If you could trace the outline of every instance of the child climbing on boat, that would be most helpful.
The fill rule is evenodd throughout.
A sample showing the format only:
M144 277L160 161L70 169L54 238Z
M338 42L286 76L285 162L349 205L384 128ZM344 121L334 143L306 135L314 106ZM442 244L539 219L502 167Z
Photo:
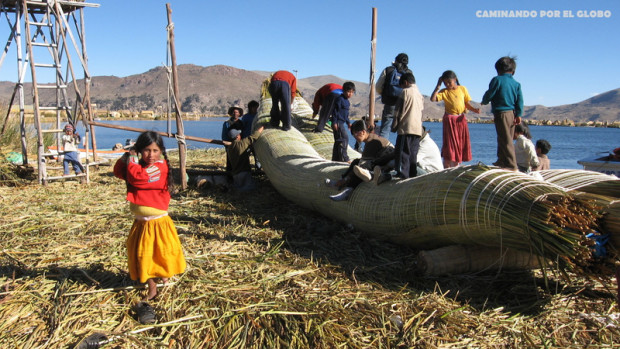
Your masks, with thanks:
M347 200L357 186L363 182L370 182L373 177L370 171L373 168L375 177L381 174L381 168L388 170L392 169L394 165L394 147L389 140L369 131L366 124L363 120L358 120L353 123L351 127L351 133L357 142L364 143L364 147L361 158L353 160L348 168L342 176L340 180L333 182L329 179L325 179L326 185L338 187L342 191L337 194L330 196L331 200L338 201Z
M76 133L74 133L75 130L72 124L66 124L64 127L64 131L65 133L62 137L63 151L64 149L63 164L64 176L69 176L70 172L69 165L72 165L76 175L80 175L85 171L82 165L79 160L79 155L77 147L80 141L80 136Z
M167 212L170 200L170 192L172 179L170 167L162 137L154 131L148 131L140 134L133 148L119 159L114 166L114 175L126 181L127 189L127 199L130 203L130 209L135 218L126 243L128 255L128 266L131 279L147 284L148 292L142 303L138 303L136 310L141 323L150 323L155 321L154 309L146 302L154 299L158 295L157 286L158 279L166 283L170 277L184 272L186 265L180 241L174 224Z
M519 171L526 173L531 173L532 168L536 168L539 166L539 162L533 142L531 140L531 136L528 125L521 123L515 126L514 136L515 144L515 153L517 164Z
M331 116L332 126L334 141L332 157L331 161L350 162L349 157L347 153L349 140L348 131L351 127L351 122L349 118L350 104L349 99L352 97L356 90L354 83L348 81L343 84L342 93L336 98Z
M453 71L447 69L439 78L436 86L430 98L434 102L444 101L445 112L443 118L443 136L442 155L444 168L454 167L458 166L463 162L471 161L472 157L469 131L466 116L466 109L479 114L481 109L473 107L470 103L471 98L466 87L460 84L456 75ZM442 82L447 88L441 89Z

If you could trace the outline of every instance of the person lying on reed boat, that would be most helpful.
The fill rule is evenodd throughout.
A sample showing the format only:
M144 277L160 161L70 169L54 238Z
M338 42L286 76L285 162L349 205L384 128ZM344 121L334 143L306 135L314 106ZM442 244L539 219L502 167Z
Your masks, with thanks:
M353 160L341 179L336 182L326 178L325 183L329 186L337 187L343 191L329 197L333 200L338 201L347 200L355 188L362 182L370 182L373 178L370 170L380 173L382 168L387 171L393 168L395 152L394 147L390 141L378 135L368 131L366 123L362 120L358 120L353 123L351 127L351 132L356 141L365 143L361 158ZM375 184L379 184L378 176L375 180Z

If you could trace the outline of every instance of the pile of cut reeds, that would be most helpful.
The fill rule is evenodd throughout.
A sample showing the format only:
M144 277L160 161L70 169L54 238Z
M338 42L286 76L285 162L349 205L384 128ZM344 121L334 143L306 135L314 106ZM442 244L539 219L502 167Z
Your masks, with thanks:
M613 346L620 334L614 288L576 276L570 285L558 280L546 289L540 272L510 272L433 278L415 276L416 249L376 240L287 201L260 175L258 192L244 193L214 189L200 191L193 186L173 197L169 212L178 229L189 268L162 289L154 304L159 322L153 325L139 325L131 306L146 294L141 285L134 285L127 275L125 241L132 222L125 197L125 184L111 175L111 167L103 166L91 172L91 183L82 185L72 180L16 187L0 186L3 209L0 234L0 348L67 348L94 332L104 333L110 341L105 348L303 348L512 347L566 347ZM188 169L224 170L225 162L223 149L188 151Z

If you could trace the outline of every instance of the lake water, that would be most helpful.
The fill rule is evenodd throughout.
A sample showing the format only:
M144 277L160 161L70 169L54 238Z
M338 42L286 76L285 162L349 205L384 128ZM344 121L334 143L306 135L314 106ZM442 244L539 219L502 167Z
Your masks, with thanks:
M620 147L620 129L612 128L574 127L552 126L532 126L530 128L534 144L537 139L545 139L549 141L552 148L548 155L553 169L582 169L577 160L597 154L606 155L615 148ZM469 124L473 161L465 164L473 164L479 162L490 164L496 161L496 136L493 124ZM221 139L221 127L226 118L204 118L200 120L184 120L185 135L214 139ZM135 139L138 133L102 127L95 128L98 149L110 149L117 143L125 144L125 139ZM138 120L124 120L122 121L104 121L107 123L145 129L167 132L168 122L164 120L160 121ZM440 148L442 143L442 123L424 122L424 126L431 131L431 136ZM216 147L221 146L188 140L187 145L189 149ZM178 148L175 138L165 138L165 144L167 148ZM394 144L396 135L392 133L389 138ZM172 122L172 132L176 131L175 122ZM84 129L79 127L80 134L84 136ZM352 136L350 144L355 144Z

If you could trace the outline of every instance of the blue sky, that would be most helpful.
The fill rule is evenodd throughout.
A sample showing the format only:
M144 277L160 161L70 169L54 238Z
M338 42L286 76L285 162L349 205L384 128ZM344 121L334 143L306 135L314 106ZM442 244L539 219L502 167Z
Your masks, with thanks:
M365 82L369 82L371 22L372 7L376 7L378 16L376 65L377 75L400 52L406 52L410 58L410 64L422 93L430 96L440 74L447 69L454 70L475 101L479 101L495 73L494 62L503 55L516 55L518 65L515 77L523 86L525 104L553 106L579 102L600 93L620 87L618 63L620 59L620 1L493 0L464 1L450 0L421 1L417 0L343 0L285 1L231 0L227 1L199 0L107 0L93 1L100 4L99 8L86 8L86 38L90 72L93 76L112 75L121 77L141 73L164 63L166 59L166 2L171 4L178 64L189 63L204 66L222 64L248 70L296 70L299 78L321 75L334 75L344 79ZM0 71L0 80L13 80L15 52L13 47ZM495 10L527 11L530 17L502 18L482 17ZM3 17L0 21L0 39L9 34L6 21Z

